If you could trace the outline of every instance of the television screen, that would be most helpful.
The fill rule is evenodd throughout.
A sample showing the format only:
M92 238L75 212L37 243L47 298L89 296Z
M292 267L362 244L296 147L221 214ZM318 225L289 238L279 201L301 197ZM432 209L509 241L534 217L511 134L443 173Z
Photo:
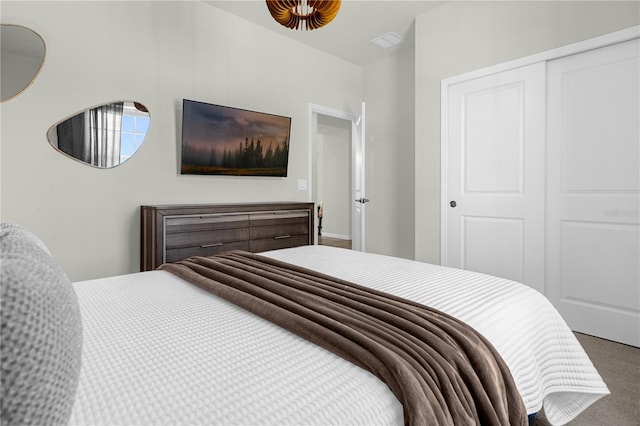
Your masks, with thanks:
M291 118L282 116L183 99L182 143L181 174L252 176L287 176L289 144Z

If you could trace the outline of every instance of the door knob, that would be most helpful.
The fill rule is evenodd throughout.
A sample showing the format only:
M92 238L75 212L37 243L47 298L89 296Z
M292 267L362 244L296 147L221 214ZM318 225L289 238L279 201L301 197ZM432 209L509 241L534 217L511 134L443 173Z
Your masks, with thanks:
M356 199L355 201L360 203L362 204L366 204L364 203L370 202L370 199L364 198L358 198L360 199Z
M455 208L457 205L456 201L450 201L450 206L453 208Z

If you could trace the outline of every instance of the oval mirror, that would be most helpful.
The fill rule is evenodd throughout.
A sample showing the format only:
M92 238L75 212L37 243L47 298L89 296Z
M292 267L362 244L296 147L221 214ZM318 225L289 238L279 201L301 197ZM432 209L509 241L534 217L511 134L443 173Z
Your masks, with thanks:
M102 105L83 111L52 126L47 133L48 140L53 147L60 152L72 158L92 166L100 168L111 168L120 165L136 153L142 144L150 124L150 116L146 107L140 103L129 101L121 101Z
M2 102L9 100L26 90L36 78L42 67L45 56L45 44L43 38L32 30L24 26L7 24L1 24L0 37L1 42L0 71L0 94Z

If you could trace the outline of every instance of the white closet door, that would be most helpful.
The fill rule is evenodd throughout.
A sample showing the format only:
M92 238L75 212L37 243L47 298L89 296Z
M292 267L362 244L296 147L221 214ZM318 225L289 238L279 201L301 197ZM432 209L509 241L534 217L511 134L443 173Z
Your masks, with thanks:
M575 330L640 347L640 238L639 215L640 171L639 44L638 39L548 62L547 159L547 295L574 331Z
M544 288L544 148L545 65L539 63L455 84L448 87L447 130L447 142L445 147L446 188L444 237L445 241L442 264L490 274L522 282L542 292Z

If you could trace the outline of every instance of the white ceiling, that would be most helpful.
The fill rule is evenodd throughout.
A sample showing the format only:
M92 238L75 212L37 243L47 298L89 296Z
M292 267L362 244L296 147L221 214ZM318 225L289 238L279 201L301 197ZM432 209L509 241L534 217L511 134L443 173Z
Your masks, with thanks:
M395 32L406 40L403 44L413 45L412 27L415 17L430 9L438 6L445 1L427 0L343 0L340 10L336 18L326 26L312 31L291 30L278 24L271 16L264 0L205 0L206 3L254 23L361 66L366 65L391 54L402 47L402 45L381 50L369 41L389 32Z

